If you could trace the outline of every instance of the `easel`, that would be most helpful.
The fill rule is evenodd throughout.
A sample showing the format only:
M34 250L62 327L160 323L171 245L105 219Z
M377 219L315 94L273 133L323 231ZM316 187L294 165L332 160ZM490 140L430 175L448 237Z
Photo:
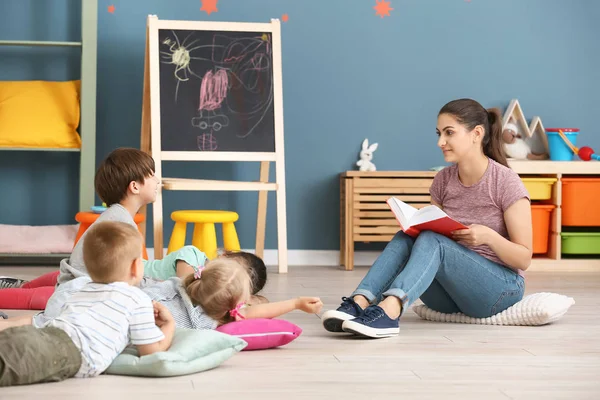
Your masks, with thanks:
M162 190L209 191L259 191L258 203L256 243L256 255L262 258L264 254L265 235L268 191L276 191L277 213L278 251L279 273L287 273L287 239L283 121L281 44L280 21L273 18L270 23L243 23L161 20L152 15L147 18L147 26L141 134L141 150L152 155L156 163L155 174L163 183L158 189L156 200L153 205L154 241L154 259L163 258L163 213ZM185 151L161 151L161 127L159 65L159 30L177 30L247 32L271 33L272 43L273 95L275 138L275 152ZM162 176L162 161L260 161L259 182L228 181L221 181L198 179L168 178ZM272 161L276 163L276 183L269 183L269 166Z

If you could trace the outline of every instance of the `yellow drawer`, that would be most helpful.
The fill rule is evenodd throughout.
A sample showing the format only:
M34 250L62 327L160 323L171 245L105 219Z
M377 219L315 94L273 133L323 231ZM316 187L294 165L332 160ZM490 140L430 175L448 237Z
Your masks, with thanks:
M549 200L552 196L552 188L555 182L557 182L557 178L539 178L521 178L530 196L531 200Z

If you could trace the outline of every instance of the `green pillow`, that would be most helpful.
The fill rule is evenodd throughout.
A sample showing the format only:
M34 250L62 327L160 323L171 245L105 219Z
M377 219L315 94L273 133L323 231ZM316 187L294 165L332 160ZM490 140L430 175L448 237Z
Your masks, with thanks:
M247 346L247 342L239 338L212 330L200 330L177 328L170 349L165 352L160 352L141 357L134 346L127 347L113 362L105 372L107 374L158 377L175 376L191 374L215 368Z

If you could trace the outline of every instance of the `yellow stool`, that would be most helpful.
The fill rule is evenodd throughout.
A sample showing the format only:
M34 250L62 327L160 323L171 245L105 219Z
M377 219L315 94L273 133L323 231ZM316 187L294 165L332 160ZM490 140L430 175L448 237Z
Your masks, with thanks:
M239 219L239 215L235 212L230 211L210 210L179 210L171 213L171 218L175 223L169 243L167 253L168 254L183 247L185 243L187 223L195 223L194 228L192 241L192 245L204 252L209 259L214 259L217 255L217 240L216 236L215 223L221 223L224 245L225 250L236 251L240 251L240 245L234 223Z

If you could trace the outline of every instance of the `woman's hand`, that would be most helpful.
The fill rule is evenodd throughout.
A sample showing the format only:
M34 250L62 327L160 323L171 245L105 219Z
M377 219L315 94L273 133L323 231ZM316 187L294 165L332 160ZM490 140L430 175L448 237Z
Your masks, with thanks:
M492 234L496 232L484 225L473 224L469 225L468 229L457 230L452 232L453 239L466 246L477 246L482 245L489 244L490 239Z

